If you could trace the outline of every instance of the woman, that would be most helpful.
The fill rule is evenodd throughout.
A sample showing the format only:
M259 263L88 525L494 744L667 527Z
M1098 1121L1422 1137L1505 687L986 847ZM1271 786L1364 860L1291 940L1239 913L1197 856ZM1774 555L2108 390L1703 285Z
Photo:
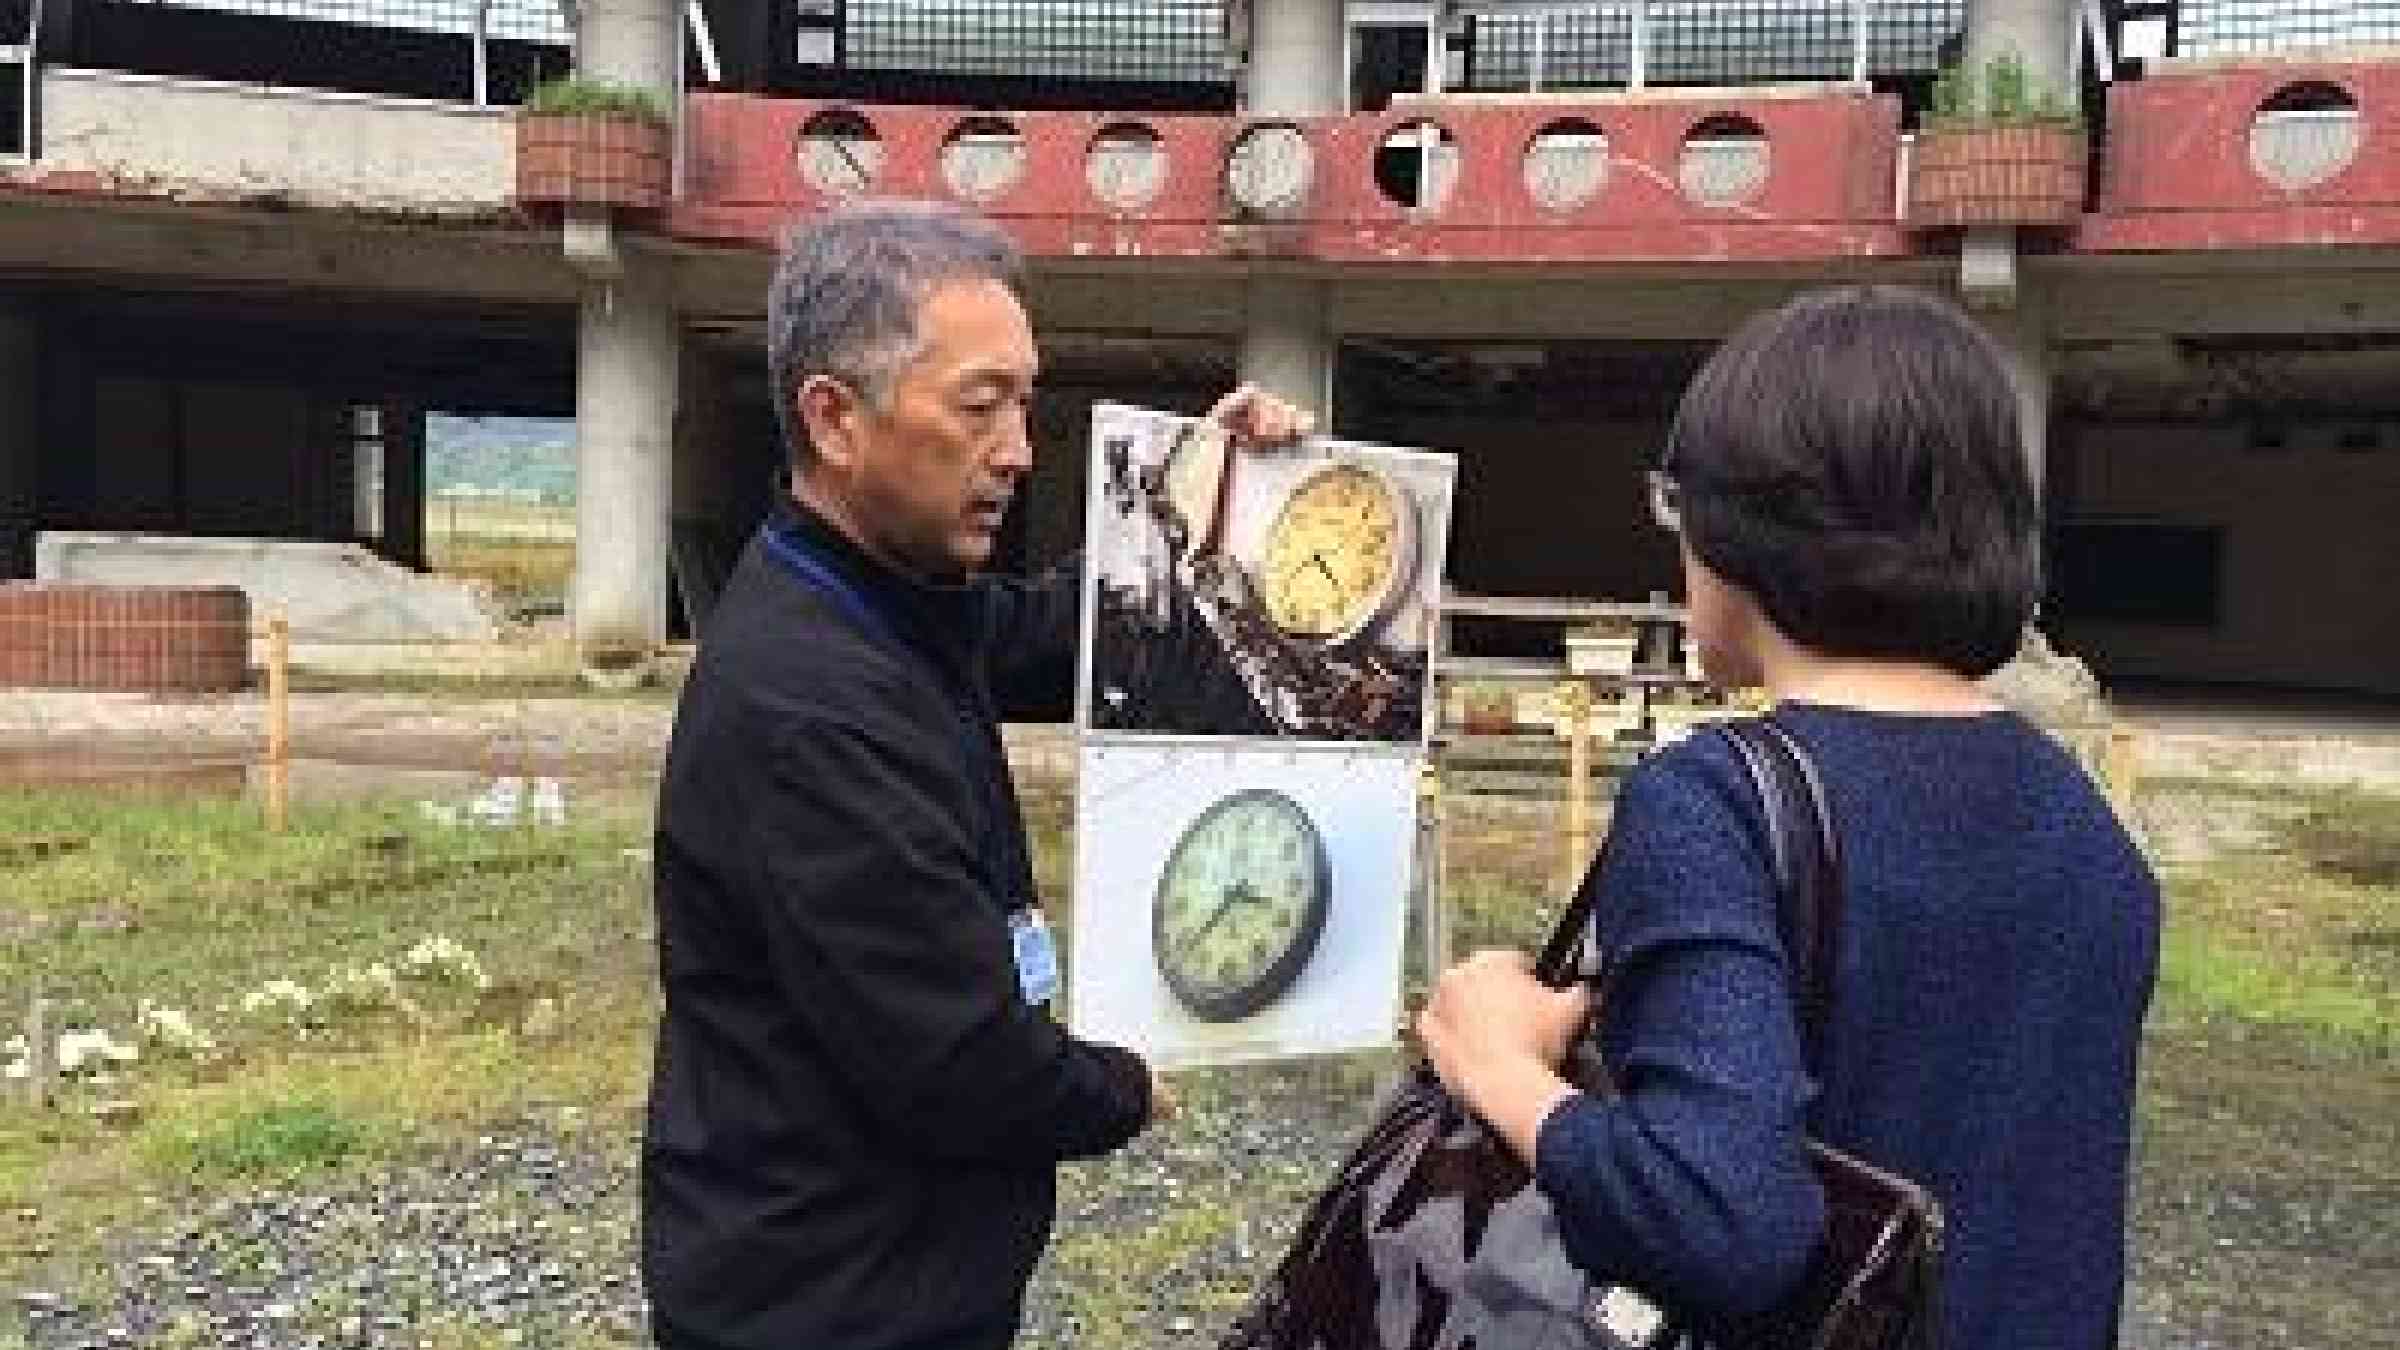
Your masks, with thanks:
M1715 355L1688 392L1652 488L1657 516L1681 537L1692 639L1712 680L1765 690L1822 769L1847 872L1846 902L1821 1079L1804 1070L1769 871L1763 809L1729 741L1706 733L1648 759L1624 781L1608 845L1593 871L1597 939L1614 976L1598 1033L1621 1094L1605 1101L1573 1091L1555 1070L1584 1013L1585 994L1540 988L1521 956L1484 954L1445 974L1419 1024L1435 1068L1533 1166L1576 1264L1699 1316L1739 1316L1768 1309L1796 1285L1823 1226L1822 1198L1803 1154L1807 1134L1927 1185L1945 1207L1944 1350L2114 1345L2123 1287L2125 1198L2137 1041L2156 972L2156 879L2084 772L2036 728L1996 705L1977 683L2012 656L2036 599L2038 505L2019 434L2019 406L2001 354L1980 329L1947 304L1907 290L1859 287L1815 295L1753 321Z

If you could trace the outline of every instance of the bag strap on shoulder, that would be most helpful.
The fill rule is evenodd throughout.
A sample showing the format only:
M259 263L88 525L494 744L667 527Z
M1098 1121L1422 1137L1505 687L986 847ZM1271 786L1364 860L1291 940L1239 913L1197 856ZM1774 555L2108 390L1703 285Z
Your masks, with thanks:
M1839 848L1822 779L1812 757L1798 739L1771 717L1741 719L1718 724L1741 758L1762 800L1777 889L1779 929L1789 964L1805 1060L1812 1073L1820 1072L1835 1001L1834 978L1843 913L1843 874Z

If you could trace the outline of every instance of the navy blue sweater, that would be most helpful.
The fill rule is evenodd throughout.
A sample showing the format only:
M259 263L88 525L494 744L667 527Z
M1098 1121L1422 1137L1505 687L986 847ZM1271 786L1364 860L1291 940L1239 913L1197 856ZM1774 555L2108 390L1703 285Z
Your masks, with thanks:
M1625 780L1607 845L1592 873L1599 938L1615 969L1603 1042L1623 1094L1611 1101L1577 1096L1551 1114L1538 1137L1537 1172L1577 1264L1689 1308L1733 1314L1760 1310L1796 1282L1822 1225L1822 1199L1801 1151L1804 1131L1930 1187L1947 1210L1944 1350L2096 1350L2114 1343L2122 1296L2128 1155L2138 1036L2155 978L2159 905L2155 878L2083 771L2048 738L2016 716L1918 717L1790 705L1781 717L1815 754L1825 778L1848 873L1833 1017L1821 1084L1804 1070L1776 919L1761 805L1727 740L1706 732L1643 763Z

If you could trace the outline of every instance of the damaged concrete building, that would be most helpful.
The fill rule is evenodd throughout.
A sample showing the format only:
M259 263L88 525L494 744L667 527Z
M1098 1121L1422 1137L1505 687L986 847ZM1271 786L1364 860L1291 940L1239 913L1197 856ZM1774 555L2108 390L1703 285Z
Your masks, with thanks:
M230 0L0 0L0 576L32 576L43 557L97 564L124 534L250 542L172 554L259 568L270 545L346 546L403 570L426 563L425 424L432 413L575 419L578 539L568 622L587 651L645 649L703 624L715 581L759 512L775 465L760 326L773 245L792 220L856 193L951 196L1003 221L1033 257L1028 296L1048 345L1039 469L1004 546L1008 567L1036 567L1075 548L1083 516L1082 426L1095 399L1195 408L1239 374L1327 409L1340 434L1462 452L1452 583L1466 593L1639 598L1674 584L1671 545L1645 528L1638 474L1707 345L1752 312L1827 278L1891 280L1963 295L2015 352L2050 521L2049 633L2111 680L2400 696L2400 0ZM541 79L572 72L645 90L667 117L653 182L560 183L525 171L531 130L516 106ZM1976 126L2033 133L1961 147Z

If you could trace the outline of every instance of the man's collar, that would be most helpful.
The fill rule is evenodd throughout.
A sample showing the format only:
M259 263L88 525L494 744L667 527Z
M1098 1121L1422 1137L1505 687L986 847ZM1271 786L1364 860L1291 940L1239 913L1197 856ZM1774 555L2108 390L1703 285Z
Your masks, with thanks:
M965 584L928 584L881 562L814 508L796 498L783 483L778 485L767 518L767 525L799 545L857 589L871 605L908 626L954 638L971 591Z

